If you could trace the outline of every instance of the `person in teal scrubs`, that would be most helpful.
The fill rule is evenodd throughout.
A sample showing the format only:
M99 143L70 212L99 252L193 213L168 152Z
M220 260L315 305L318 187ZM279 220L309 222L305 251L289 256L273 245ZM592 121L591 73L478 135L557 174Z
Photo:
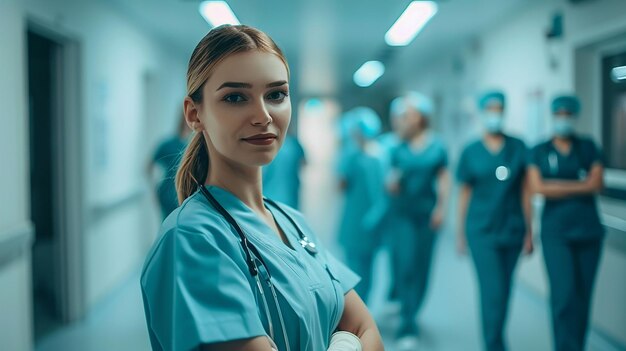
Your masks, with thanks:
M373 230L365 226L374 214L373 210L375 205L384 198L384 176L379 159L381 150L374 139L379 135L381 126L380 118L372 109L365 107L358 107L351 110L350 114L355 120L350 133L356 147L353 151L346 155L340 177L340 186L345 192L344 208L339 227L338 240L344 251L348 266L361 277L361 281L355 289L366 303L369 295L371 282L373 257L376 250L379 246L380 239Z
M554 118L554 137L534 147L531 154L529 172L530 184L535 192L544 196L545 200L541 223L541 231L543 254L550 284L550 296L555 350L584 351L589 321L593 288L600 258L605 230L600 221L596 200L597 195L603 187L603 163L600 150L592 140L586 137L577 135L574 131L573 124L580 111L580 104L577 96L557 96L553 101L551 107Z
M526 185L527 149L522 141L503 133L505 99L504 94L498 91L484 93L479 102L485 132L481 138L465 147L458 163L457 176L461 186L459 202L459 228L457 241L458 249L464 253L468 243L477 274L480 293L482 328L485 350L492 351L506 350L504 332L514 269L521 251L530 254L533 250L530 220L530 192Z
M262 166L272 161L282 145L291 117L291 105L289 97L289 68L281 51L265 33L244 25L224 25L212 29L200 42L190 57L187 80L187 96L184 101L185 117L194 134L183 156L176 178L178 196L181 204L162 224L159 237L146 257L141 276L141 287L148 330L153 350L239 350L243 351L298 350L383 350L380 334L364 303L353 289L360 279L327 251L301 214L288 206L265 199L262 194ZM347 343L352 348L341 348Z
M371 211L371 215L367 216L364 225L366 230L381 238L381 244L387 248L389 253L389 282L388 299L391 301L397 301L399 297L399 292L401 288L398 283L402 280L399 278L400 274L398 259L397 255L392 254L395 241L396 233L404 229L409 231L412 229L402 221L397 220L396 215L391 205L391 195L385 190L381 199L375 203ZM397 97L390 103L389 120L391 126L391 130L380 135L376 138L376 142L380 149L378 158L384 179L383 183L387 181L387 177L390 173L392 168L391 159L392 153L401 142L402 140L400 136L402 134L405 105L403 97Z
M300 172L306 161L304 150L296 136L288 133L281 149L274 160L269 164L263 168L263 185L264 195L273 200L281 202L296 209L300 209Z
M411 92L403 98L405 106L403 114L401 142L393 151L391 157L392 172L389 188L391 195L391 208L401 221L409 225L410 229L397 232L393 238L393 256L398 258L399 281L395 283L402 287L399 289L401 306L401 324L398 332L399 344L407 343L419 334L415 319L423 303L427 291L436 235L443 221L449 186L449 177L447 169L447 151L441 139L431 131L430 124L434 115L434 107L430 98L417 92Z
M175 183L175 175L183 152L187 144L187 139L190 133L190 131L185 121L184 116L181 116L179 121L176 135L164 139L158 146L148 166L148 174L151 178L155 167L159 167L163 176L158 182L155 187L157 198L163 220L179 205L176 192Z

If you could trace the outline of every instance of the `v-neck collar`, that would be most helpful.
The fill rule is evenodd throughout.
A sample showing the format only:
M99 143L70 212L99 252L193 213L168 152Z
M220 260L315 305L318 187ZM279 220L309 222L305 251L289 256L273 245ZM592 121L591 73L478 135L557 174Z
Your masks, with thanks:
M480 143L481 145L484 150L492 157L498 157L503 154L504 149L507 147L507 139L506 135L503 135L503 139L501 147L497 150L496 151L492 151L488 146L485 140L481 136Z
M242 229L245 234L256 239L256 241L266 244L270 244L292 254L296 252L296 246L289 234L290 232L281 222L277 217L274 208L266 202L264 202L265 207L270 211L276 224L284 233L289 245L282 241L281 237L264 221L255 212L236 196L227 190L217 186L209 185L206 188L218 201L225 210L228 211Z
M570 142L571 144L569 149L567 153L562 152L557 146L554 141L554 139L553 139L551 140L550 141L550 145L551 147L557 154L559 156L562 158L567 158L571 156L574 150L575 145L572 139Z

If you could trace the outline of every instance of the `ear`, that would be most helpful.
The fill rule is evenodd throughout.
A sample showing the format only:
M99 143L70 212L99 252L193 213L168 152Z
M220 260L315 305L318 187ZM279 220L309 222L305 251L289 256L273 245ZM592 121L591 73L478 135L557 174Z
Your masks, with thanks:
M191 98L187 96L184 100L184 105L183 105L185 120L190 129L196 132L200 132L205 129L200 117L199 105L194 102Z

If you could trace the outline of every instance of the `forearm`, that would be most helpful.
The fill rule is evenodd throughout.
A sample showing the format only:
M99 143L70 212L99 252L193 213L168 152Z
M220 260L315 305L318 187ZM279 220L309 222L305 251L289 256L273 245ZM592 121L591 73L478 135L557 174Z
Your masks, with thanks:
M564 198L572 196L597 193L602 188L593 182L585 181L554 180L553 180L543 180L536 191L547 198Z
M457 226L458 230L457 231L458 235L463 237L460 239L464 239L465 231L465 224L467 209L468 204L471 190L467 185L463 185L461 188L459 197L458 210Z
M345 295L346 301L343 314L337 329L340 331L346 331L355 335L360 339L363 351L380 351L384 350L381 337L378 329L366 306L356 292L352 290Z

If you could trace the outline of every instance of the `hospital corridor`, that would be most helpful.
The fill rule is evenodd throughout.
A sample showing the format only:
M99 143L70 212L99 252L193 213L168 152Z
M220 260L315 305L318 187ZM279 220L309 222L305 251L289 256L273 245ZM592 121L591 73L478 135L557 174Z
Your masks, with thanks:
M181 350L262 351L626 351L626 0L260 0L0 0L0 351L177 351Z

